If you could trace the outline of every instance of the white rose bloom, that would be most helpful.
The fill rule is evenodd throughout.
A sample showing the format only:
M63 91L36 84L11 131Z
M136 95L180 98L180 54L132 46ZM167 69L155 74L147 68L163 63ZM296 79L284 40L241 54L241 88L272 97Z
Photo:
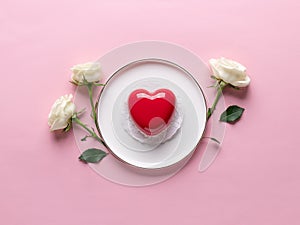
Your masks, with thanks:
M248 86L250 82L250 78L247 74L246 71L246 67L235 61L227 59L223 57L219 58L221 59L210 59L209 62L213 72L213 75L217 78L223 80L223 81L232 85L236 87L244 87Z
M48 122L51 131L64 129L65 128L69 125L71 117L72 117L75 111L76 107L72 100L73 97L72 94L68 94L70 95L65 95L56 100L52 107L48 117Z
M73 73L71 78L72 78L73 81L78 84L79 83L83 81L83 76L89 82L97 82L99 81L101 77L100 64L97 62L87 62L89 63L79 64L78 64L72 67L71 69Z

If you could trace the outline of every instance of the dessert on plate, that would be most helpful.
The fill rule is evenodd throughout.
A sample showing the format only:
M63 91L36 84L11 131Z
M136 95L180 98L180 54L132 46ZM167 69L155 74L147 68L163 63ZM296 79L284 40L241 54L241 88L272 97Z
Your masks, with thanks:
M178 129L179 129L182 122L182 115L179 111L179 104L174 93L170 90L165 88L161 88L151 92L145 89L137 89L133 91L129 94L127 105L128 117L128 123L125 129L132 137L141 142L147 144L153 145L157 145L165 142L173 137Z

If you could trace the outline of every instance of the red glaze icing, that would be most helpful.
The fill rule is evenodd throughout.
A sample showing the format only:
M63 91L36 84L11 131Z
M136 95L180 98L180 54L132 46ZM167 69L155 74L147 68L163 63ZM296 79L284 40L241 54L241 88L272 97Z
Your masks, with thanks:
M147 135L155 135L159 133L167 127L173 115L174 110L175 106L175 102L176 98L172 91L165 89L159 89L152 93L146 90L142 89L137 89L131 93L128 100L128 104L131 117L136 125L141 131Z

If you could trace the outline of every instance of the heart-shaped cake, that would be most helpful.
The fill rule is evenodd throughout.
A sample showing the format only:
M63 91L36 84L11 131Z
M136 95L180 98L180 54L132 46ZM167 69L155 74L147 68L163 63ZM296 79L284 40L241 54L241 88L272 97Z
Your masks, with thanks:
M137 89L130 94L128 101L128 105L130 114L132 119L137 127L144 133L151 136L159 133L165 129L168 125L174 113L175 105L176 98L172 91L165 89L160 89L153 92L150 92L144 89Z

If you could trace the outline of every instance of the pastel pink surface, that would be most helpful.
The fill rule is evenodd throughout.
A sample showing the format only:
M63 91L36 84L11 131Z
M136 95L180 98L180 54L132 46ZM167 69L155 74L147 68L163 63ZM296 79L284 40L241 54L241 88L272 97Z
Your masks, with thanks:
M281 1L277 0L209 1L135 1L85 1L79 2L67 0L55 1L29 1L2 1L0 12L0 52L2 80L1 93L1 114L0 201L1 223L9 225L29 224L34 225L87 224L91 225L102 224L197 224L216 225L221 224L266 225L299 224L300 173L299 130L300 120L298 114L300 107L298 90L299 76L296 68L300 54L299 1L293 0ZM252 79L250 87L245 91L227 90L224 94L227 105L237 104L247 109L242 118L236 125L228 125L220 154L212 167L204 173L198 173L198 167L202 152L198 151L184 169L168 181L157 185L141 188L130 188L114 184L97 175L87 166L77 161L78 152L73 135L50 134L47 125L47 116L53 102L61 95L74 92L74 88L69 84L70 67L75 64L96 59L113 48L130 42L153 39L176 43L191 50L207 63L209 58L224 56L245 64Z

